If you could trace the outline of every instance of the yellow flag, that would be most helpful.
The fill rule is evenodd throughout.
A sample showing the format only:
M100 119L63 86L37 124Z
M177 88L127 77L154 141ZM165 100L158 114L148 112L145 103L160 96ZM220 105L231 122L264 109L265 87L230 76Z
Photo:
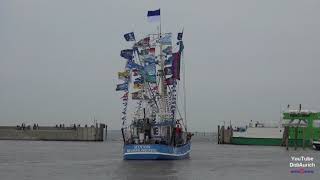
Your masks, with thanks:
M130 74L130 72L128 70L123 72L118 72L118 77L119 79L128 78Z
M133 88L136 89L142 89L143 87L143 85L141 84L134 84Z

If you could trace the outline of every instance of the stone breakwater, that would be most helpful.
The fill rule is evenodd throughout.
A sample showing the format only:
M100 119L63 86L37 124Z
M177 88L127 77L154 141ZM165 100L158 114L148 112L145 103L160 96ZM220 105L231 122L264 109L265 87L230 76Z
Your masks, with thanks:
M55 127L43 127L36 125L32 127L28 126L0 126L0 140L35 140L58 141L104 141L106 138L107 126L104 124L95 125L97 126L85 127L76 126L72 127L57 126Z

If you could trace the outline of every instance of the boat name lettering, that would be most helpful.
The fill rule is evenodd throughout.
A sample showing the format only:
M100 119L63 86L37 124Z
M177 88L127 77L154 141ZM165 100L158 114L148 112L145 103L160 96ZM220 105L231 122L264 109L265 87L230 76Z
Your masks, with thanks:
M152 149L151 146L147 145L137 145L132 149L127 149L127 152L157 152L157 151L156 149Z

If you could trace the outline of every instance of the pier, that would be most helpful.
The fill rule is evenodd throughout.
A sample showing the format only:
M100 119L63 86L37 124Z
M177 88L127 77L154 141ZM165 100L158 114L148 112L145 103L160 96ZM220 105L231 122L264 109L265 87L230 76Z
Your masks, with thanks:
M63 126L65 125L57 125L53 127L47 126L39 126L35 123L33 126L24 124L16 126L0 126L0 140L33 140L56 141L102 141L106 140L107 130L107 126L101 123L99 124L97 123L96 125L80 127L82 126L73 124L75 125L68 127Z

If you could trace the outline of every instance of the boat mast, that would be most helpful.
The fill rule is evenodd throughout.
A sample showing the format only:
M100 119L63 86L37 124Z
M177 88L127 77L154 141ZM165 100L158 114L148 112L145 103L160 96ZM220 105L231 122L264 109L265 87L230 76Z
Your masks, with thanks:
M164 65L165 67L162 52L162 45L160 42L159 47L160 45L160 50L159 54L160 56L160 60L161 76L161 105L162 103L161 110L161 114L164 115L166 114L166 98L167 92L165 80ZM158 35L159 41L162 37L161 24L161 16L160 14L160 19L159 30L160 30Z
M184 117L185 131L187 131L187 111L186 113L187 109L186 94L186 82L185 78L186 80L185 73L185 63L186 62L182 61L183 77L183 87L184 103ZM183 50L181 53L181 58L182 60L184 56L183 55Z

